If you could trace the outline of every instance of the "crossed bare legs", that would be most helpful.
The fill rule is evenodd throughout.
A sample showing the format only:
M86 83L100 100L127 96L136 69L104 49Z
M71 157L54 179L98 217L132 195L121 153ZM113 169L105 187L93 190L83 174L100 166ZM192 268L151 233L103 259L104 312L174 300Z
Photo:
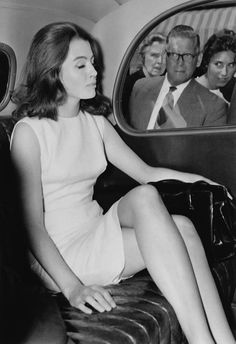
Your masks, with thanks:
M123 231L125 258L125 267L122 276L128 276L146 267L154 280L174 309L187 339L190 344L232 344L236 343L229 326L212 276L206 258L205 253L200 240L191 221L184 217L178 216L170 216L155 188L149 185L143 185L134 189L121 199L118 206L118 215Z

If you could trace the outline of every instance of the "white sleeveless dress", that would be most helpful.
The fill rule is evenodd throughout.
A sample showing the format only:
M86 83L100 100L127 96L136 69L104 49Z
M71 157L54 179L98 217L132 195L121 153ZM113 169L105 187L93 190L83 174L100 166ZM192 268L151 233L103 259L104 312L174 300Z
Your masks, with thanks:
M50 119L24 118L17 123L26 122L33 130L38 140L41 153L41 162L42 184L45 213L45 227L67 263L74 272L85 285L95 284L104 285L118 282L124 266L124 256L122 235L117 213L117 201L105 215L102 209L93 198L94 185L99 175L105 170L107 163L104 150L103 139L105 120L103 116L96 116L80 112L78 116L70 118L61 117L56 121ZM43 269L34 260L34 267L44 280L47 286L52 289L58 289Z

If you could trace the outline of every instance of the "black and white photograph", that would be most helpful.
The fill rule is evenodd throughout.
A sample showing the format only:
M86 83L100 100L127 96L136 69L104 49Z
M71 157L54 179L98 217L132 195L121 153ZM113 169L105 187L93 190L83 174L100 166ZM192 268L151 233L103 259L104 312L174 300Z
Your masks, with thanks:
M236 0L0 0L0 279L0 344L236 344Z

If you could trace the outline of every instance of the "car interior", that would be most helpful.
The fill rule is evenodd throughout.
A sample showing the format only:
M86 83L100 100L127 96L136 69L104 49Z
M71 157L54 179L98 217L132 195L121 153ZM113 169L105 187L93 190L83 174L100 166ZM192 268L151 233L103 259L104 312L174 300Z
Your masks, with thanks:
M223 257L210 256L209 262L230 327L236 337L236 226L236 180L234 172L236 168L236 126L232 125L155 130L137 130L130 125L128 105L129 101L125 88L127 75L136 71L140 62L139 48L143 41L150 33L161 32L167 35L171 28L179 24L191 25L200 35L201 46L214 31L226 28L236 31L236 0L166 1L143 0L111 1L80 1L60 2L47 0L51 7L49 11L44 0L34 7L29 1L7 4L0 0L0 18L5 15L15 19L16 28L8 35L6 28L0 35L0 155L1 162L0 175L0 226L1 230L0 259L0 296L1 322L3 326L0 342L8 344L62 343L101 344L137 343L188 344L173 309L145 270L118 284L106 287L114 297L118 306L110 312L101 313L95 312L88 316L70 305L62 293L56 293L46 289L30 269L27 253L29 249L16 175L10 157L10 139L14 124L12 95L20 76L26 49L33 35L31 30L41 26L41 19L36 15L46 13L43 22L57 21L64 18L73 21L79 18L78 22L95 36L100 44L104 68L101 86L105 94L112 99L113 115L109 119L122 138L144 161L153 166L161 166L203 175L226 187L230 196L232 207L230 230L233 242L233 254ZM109 163L106 171L101 175L96 184L94 197L105 211L117 200L138 183ZM207 222L211 211L200 199L199 227L211 227ZM167 199L167 208L174 206L174 199ZM17 27L17 23L21 26L25 25L23 34ZM131 13L134 19L132 26L130 22ZM179 193L177 188L175 194Z

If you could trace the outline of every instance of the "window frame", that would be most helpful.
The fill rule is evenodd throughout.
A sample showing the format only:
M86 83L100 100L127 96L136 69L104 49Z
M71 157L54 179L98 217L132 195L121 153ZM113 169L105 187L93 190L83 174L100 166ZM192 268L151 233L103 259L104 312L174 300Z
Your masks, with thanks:
M205 0L203 1L197 1L193 3L189 0L187 3L175 6L155 17L142 28L134 38L125 53L119 67L114 86L112 98L113 107L113 111L116 123L122 132L131 136L146 136L144 137L163 136L188 135L208 133L216 133L226 131L231 132L231 131L235 132L236 125L229 125L209 127L187 128L183 128L155 130L138 130L131 127L127 122L124 115L122 107L123 100L122 99L125 79L129 69L131 61L136 51L140 44L147 35L150 32L157 26L170 17L180 12L205 8L209 9L227 6L235 6L235 0L226 0L222 1L212 0Z
M16 76L16 67L17 69L16 56L14 50L7 44L0 42L0 51L6 55L9 63L9 69L8 78L5 95L0 103L0 111L2 111L8 104L11 98L14 89Z

